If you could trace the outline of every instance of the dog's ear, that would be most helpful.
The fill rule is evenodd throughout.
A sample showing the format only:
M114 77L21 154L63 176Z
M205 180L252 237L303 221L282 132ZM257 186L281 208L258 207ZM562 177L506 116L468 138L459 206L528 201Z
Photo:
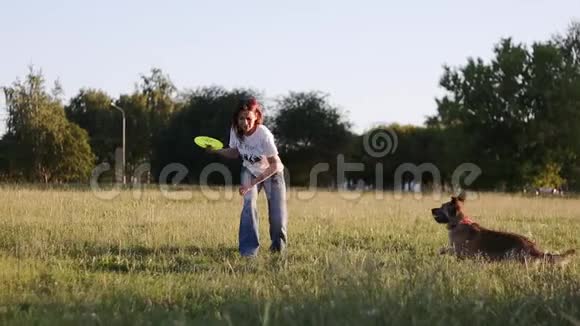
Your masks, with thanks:
M463 189L457 197L458 200L462 202L465 202L467 195L465 191Z
M454 196L452 196L451 199L451 203L456 204L458 200L458 198Z

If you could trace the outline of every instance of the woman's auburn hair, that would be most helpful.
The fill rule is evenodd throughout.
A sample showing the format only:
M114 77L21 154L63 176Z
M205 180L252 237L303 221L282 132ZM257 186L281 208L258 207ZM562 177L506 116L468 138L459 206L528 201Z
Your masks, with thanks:
M236 135L238 139L243 140L244 134L243 130L239 127L238 120L240 113L244 111L254 112L256 116L256 125L259 125L263 123L263 114L260 106L258 102L254 97L249 97L251 98L241 99L236 109L233 114L231 123Z

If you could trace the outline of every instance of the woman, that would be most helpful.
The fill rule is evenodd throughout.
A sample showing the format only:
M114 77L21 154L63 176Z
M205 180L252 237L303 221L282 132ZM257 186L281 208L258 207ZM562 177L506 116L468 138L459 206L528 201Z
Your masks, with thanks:
M267 127L262 124L263 116L260 106L255 98L241 101L233 115L230 133L229 148L210 151L224 157L234 159L241 157L242 161L241 185L238 192L244 197L244 201L241 216L239 234L239 251L242 256L257 256L259 245L257 199L260 189L264 189L267 195L271 243L270 250L276 252L284 251L287 240L287 222L286 191L283 173L284 166L279 158L273 135Z

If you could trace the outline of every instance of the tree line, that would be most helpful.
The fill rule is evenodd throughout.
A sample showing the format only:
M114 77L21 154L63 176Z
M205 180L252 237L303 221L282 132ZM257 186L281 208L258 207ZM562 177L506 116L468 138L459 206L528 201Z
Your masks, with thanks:
M352 124L339 108L329 104L328 95L317 91L291 92L264 107L266 118L265 123L274 133L292 185L302 186L310 184L312 168L319 163L328 163L327 169L317 175L319 186L339 186L339 161L364 163L364 169L345 173L349 179L362 180L369 185L391 189L396 182L394 178L402 164L420 165L428 163L437 168L440 179L428 173L403 173L405 180L422 178L423 184L434 187L453 184L457 167L467 162L477 165L483 173L468 187L489 190L519 190L525 187L564 187L573 191L580 187L580 168L577 163L580 152L580 23L572 23L564 34L528 45L516 42L510 38L502 39L494 46L494 56L488 61L478 58L468 58L466 64L456 67L444 66L440 84L446 93L435 101L437 112L427 118L423 126L380 125L360 134L352 132ZM227 143L232 112L241 97L253 96L261 100L266 96L253 89L227 89L215 86L179 91L167 74L156 68L141 76L134 92L114 98L99 89L82 89L65 103L59 83L48 89L42 73L31 68L25 78L2 88L6 99L7 132L0 140L0 179L5 182L36 182L53 183L86 182L97 164L106 163L115 166L115 149L121 146L121 115L110 104L123 108L126 114L126 175L133 176L141 164L150 164L148 180L156 182L167 164L180 163L189 170L184 182L197 184L202 169L216 160L194 145L193 137L201 134L215 137ZM380 157L369 152L368 142L377 140L381 146L394 145L397 149ZM240 162L222 161L232 172L235 182L239 181ZM392 139L374 139L372 134L385 130ZM112 168L100 178L112 181L115 172ZM212 175L211 183L224 183L220 175Z

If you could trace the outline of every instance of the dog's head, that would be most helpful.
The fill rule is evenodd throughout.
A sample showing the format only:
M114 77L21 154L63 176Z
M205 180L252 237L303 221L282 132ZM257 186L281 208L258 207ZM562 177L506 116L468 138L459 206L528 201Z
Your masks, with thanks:
M436 222L442 224L446 224L451 227L455 226L460 223L463 218L462 208L466 198L465 193L461 193L458 197L453 196L450 201L443 204L438 208L433 208L431 211L434 218Z

